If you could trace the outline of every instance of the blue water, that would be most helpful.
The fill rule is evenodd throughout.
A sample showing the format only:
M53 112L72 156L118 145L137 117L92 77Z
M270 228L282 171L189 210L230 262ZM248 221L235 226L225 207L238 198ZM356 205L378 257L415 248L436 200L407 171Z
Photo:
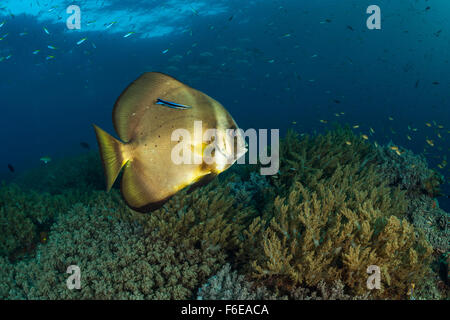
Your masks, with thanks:
M209 1L78 1L74 3L81 8L81 30L69 30L66 25L68 3L64 1L29 1L9 0L0 3L0 38L0 76L0 109L0 180L9 179L15 174L43 164L39 160L43 155L55 158L84 152L79 142L87 142L92 148L96 148L95 134L90 124L95 123L109 132L113 132L111 113L115 100L130 82L146 71L164 72L215 98L227 108L242 128L280 129L282 134L290 127L302 132L322 132L333 122L360 126L354 132L370 135L370 141L382 144L392 141L396 144L425 155L429 164L448 179L449 165L441 169L436 166L448 158L450 147L450 68L449 64L450 50L450 4L447 0L351 1L322 0L250 1L235 0ZM366 8L373 3L381 8L381 30L369 30L366 26ZM448 199L440 198L440 205L449 210ZM8 163L14 165L15 173L8 171ZM450 194L447 183L443 188L445 194ZM434 141L434 147L427 144L426 139ZM77 46L78 41L85 37L86 41Z

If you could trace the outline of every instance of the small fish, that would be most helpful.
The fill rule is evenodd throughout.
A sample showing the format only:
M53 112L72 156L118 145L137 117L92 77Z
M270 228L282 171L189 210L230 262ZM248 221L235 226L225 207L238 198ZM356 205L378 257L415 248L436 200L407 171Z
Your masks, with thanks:
M8 164L8 170L9 168L10 172L14 173L12 172L15 172L15 168L10 164Z
M90 149L90 145L88 143L84 142L80 142L80 146L84 148L84 149L88 149L89 150Z
M352 127L355 129L359 128L359 125L357 124Z
M169 50L170 49L166 49L162 51L162 54L166 54Z
M75 44L79 45L86 41L87 39L87 37L85 37L81 39Z
M354 31L353 27L349 25L347 25L347 29L352 30L350 31Z
M44 231L42 232L40 232L40 242L43 244L47 243L48 239L48 233Z
M44 30L46 34L50 34L47 28L45 27L43 27L43 31Z
M37 54L42 50L36 49L38 50L33 51L32 54L36 55Z
M366 140L370 139L369 138L366 134L362 134L362 138Z
M46 164L50 162L51 162L51 158L48 156L43 156L45 157L41 157L40 160L41 161L45 163Z
M130 36L136 32L129 32L122 37L126 38Z
M23 33L19 33L19 36L23 36L29 34L26 32L21 32Z
M54 58L54 56L50 55L49 54L46 58L46 60L49 60Z
M58 49L57 48L51 45L46 46L50 49L54 50Z
M272 63L276 60L272 59L267 61L269 62L267 63Z
M157 99L156 104L161 105L163 105L171 108L185 110L185 109L189 109L192 107L184 105L173 102L168 101L158 98Z
M407 139L411 141L413 139L408 135L407 134Z
M108 29L112 26L118 22L114 21L108 24L105 24L106 29Z
M396 154L400 156L401 156L401 152L399 150L395 150Z
M292 121L292 124L296 125L298 123L296 121Z
M322 123L326 124L327 123L329 122L326 120L319 119L321 120L318 120Z
M426 141L430 146L434 147L434 141L429 139L426 139Z
M191 11L196 15L198 16L199 14L191 5L190 7Z
M426 126L431 127L432 125L431 124L427 122L428 123L425 123Z
M5 60L9 60L12 56L12 54L11 54L7 56L6 55Z
M433 85L437 85L441 84L437 81L432 82Z
M2 21L0 24L0 28L4 26L3 25L5 24L5 21Z
M394 119L390 116L389 115L388 120L393 121Z
M369 130L371 134L374 134L375 133L374 129L370 127Z
M346 141L347 146L348 145L349 145L353 144L349 141Z
M291 34L289 33L284 34L281 38L286 38L291 37Z
M93 48L96 49L96 46L93 42L91 43Z
M397 146L391 146L390 149L396 151L398 151L399 150Z

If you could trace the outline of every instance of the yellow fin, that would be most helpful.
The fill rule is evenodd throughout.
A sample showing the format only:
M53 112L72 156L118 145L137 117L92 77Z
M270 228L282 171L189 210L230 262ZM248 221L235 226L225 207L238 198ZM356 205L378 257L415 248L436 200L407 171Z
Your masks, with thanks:
M162 188L157 188L157 190L149 190L147 184L154 185L152 176L148 175L139 159L134 159L133 162L128 163L124 171L121 183L121 189L122 195L129 207L136 211L142 212L143 213L155 210L159 208L178 190L171 192L167 192Z
M125 144L116 139L100 128L93 124L95 131L96 135L99 146L101 158L106 178L106 190L109 191L112 187L120 172L123 166L127 163L129 159L124 156L124 150Z

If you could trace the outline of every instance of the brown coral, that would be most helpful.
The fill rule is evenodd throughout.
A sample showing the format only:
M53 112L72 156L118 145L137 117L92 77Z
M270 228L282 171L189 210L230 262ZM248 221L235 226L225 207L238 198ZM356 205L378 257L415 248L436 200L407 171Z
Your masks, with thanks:
M313 141L293 142L297 152L288 151L297 162L290 162L289 166L298 165L289 171L288 178L284 178L284 184L292 182L288 192L282 197L277 197L261 218L257 218L245 233L246 237L242 259L253 259L249 271L253 277L273 286L291 291L298 285L316 287L322 280L330 284L336 280L343 281L348 292L354 295L366 295L368 290L366 284L368 275L366 271L369 265L376 265L380 267L382 288L371 293L371 297L388 298L403 298L411 281L417 284L427 271L431 248L421 237L417 236L413 227L404 217L407 205L404 192L387 186L371 161L368 149L352 139L352 150L338 151L349 138L346 131L330 134ZM325 148L330 148L330 155L324 152ZM310 145L315 145L317 149L312 149Z
M240 219L249 210L234 202L228 187L221 187L217 182L188 195L184 192L179 193L162 208L149 215L142 215L134 212L124 205L116 191L109 194L97 192L95 197L85 204L76 204L66 215L61 215L50 231L48 242L44 245L40 245L35 258L28 261L22 261L13 266L16 285L13 289L9 289L9 297L24 297L30 299L185 299L193 297L196 288L217 271L225 262L228 251L236 250L237 238L241 228ZM66 286L66 270L69 265L78 265L81 270L82 288L78 290L69 290Z

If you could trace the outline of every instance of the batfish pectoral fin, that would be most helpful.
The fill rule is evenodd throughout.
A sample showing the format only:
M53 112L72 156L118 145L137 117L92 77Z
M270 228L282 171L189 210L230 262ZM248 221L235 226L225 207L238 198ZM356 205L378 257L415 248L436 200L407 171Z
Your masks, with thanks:
M147 213L161 208L176 192L169 193L165 193L163 189L157 187L153 188L156 184L152 182L151 173L147 172L145 166L141 163L139 159L134 159L130 161L124 169L121 184L121 192L125 201L130 208L141 213Z
M188 194L192 192L196 189L200 187L204 186L211 182L217 175L216 173L210 173L202 177L194 183L190 185L190 186L187 192Z

